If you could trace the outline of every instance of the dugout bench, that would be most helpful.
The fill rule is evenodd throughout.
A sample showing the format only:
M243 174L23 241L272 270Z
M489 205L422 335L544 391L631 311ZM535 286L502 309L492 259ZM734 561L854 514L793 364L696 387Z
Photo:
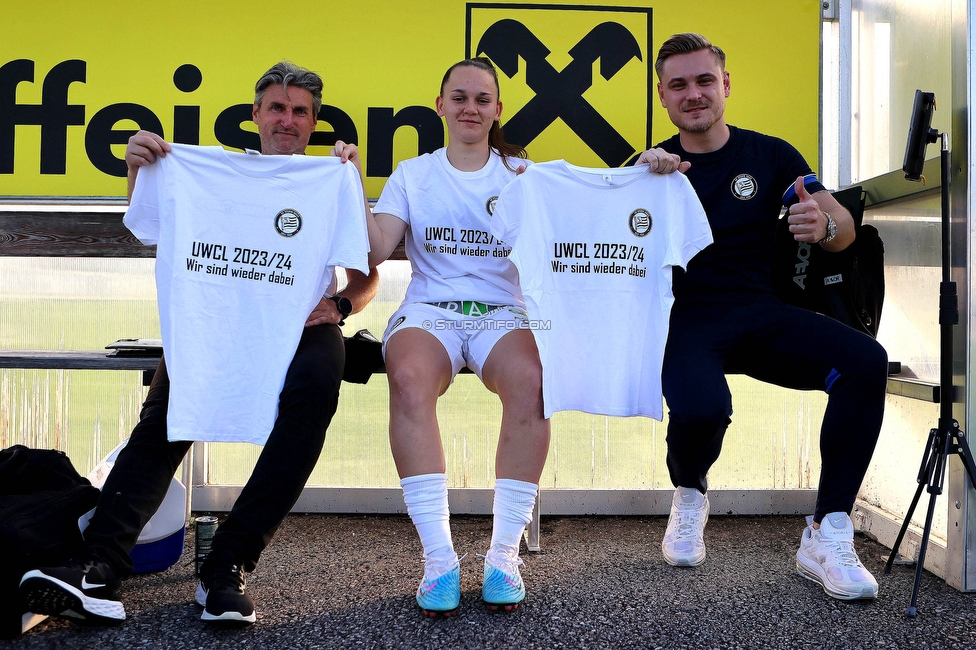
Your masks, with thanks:
M123 224L122 220L127 204L121 199L81 205L46 206L42 209L27 203L0 205L0 257L70 257L155 258L155 247L142 244ZM158 351L139 356L131 351L101 350L0 350L0 369L75 370L115 370L142 371L144 387L149 385L159 361ZM182 479L187 488L187 515L191 512L193 488L210 488L207 484L194 485L193 476L205 476L204 443L195 443L184 460ZM371 488L339 488L337 497L328 500L326 512L369 512L368 502L354 494ZM475 498L461 499L451 496L452 511L492 510L484 490L476 490ZM541 501L537 497L532 520L525 533L527 545L530 551L539 551ZM402 241L389 259L406 260ZM209 499L204 499L200 511L217 510ZM222 502L233 501L233 496L222 494L218 500ZM295 510L301 510L308 500L300 499ZM382 512L395 512L403 509L386 507Z
M155 247L144 246L121 223L127 203L120 199L77 205L35 206L27 202L0 204L0 257L73 257L150 258L155 256ZM0 369L47 369L134 370L143 372L143 384L148 386L158 362L158 356L124 356L103 350L0 350ZM295 510L334 512L402 512L391 493L372 498L363 493L379 488L337 488L327 500L301 498ZM200 510L222 510L221 504L232 503L235 497L226 488L192 483L192 475L205 476L204 454L191 452L184 464L184 482L188 487L188 502L195 488L206 488L198 496L216 490L220 499L203 498L197 501ZM938 404L941 392L938 384L913 377L910 370L889 376L887 393ZM575 493L568 498L561 494L549 509L555 514L565 514L567 509L581 508L591 514L615 514L614 506L605 507L605 494L593 499ZM490 512L490 491L467 488L465 498L451 497L452 512ZM541 500L537 500L532 522L526 532L529 550L539 550L539 523ZM622 490L618 496L620 500L636 503L647 503L648 496L637 490ZM402 243L390 258L397 260L406 259ZM653 510L668 505L653 499ZM382 509L374 508L381 502Z

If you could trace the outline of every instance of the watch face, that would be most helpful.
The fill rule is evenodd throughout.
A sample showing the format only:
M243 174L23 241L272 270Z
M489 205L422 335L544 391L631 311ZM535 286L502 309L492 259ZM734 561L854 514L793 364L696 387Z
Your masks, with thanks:
M837 227L836 223L828 213L824 212L825 217L827 218L827 222L825 232L825 236L816 243L826 243L832 240L837 235Z
M333 299L336 304L338 310L344 317L349 315L352 311L353 306L352 305L351 300L345 297L334 297Z

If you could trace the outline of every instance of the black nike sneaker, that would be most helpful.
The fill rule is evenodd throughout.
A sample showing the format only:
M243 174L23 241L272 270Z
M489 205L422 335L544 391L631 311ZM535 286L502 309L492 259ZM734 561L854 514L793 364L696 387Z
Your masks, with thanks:
M59 567L40 568L29 571L22 578L20 584L21 595L30 612L58 617L80 623L105 625L121 623L126 617L119 593L121 583L107 564L92 558L79 558Z
M238 625L248 625L255 622L256 616L253 600L245 593L246 585L246 577L242 566L228 556L212 552L207 558L201 568L201 580L196 590L195 601L204 608L201 619L212 623Z

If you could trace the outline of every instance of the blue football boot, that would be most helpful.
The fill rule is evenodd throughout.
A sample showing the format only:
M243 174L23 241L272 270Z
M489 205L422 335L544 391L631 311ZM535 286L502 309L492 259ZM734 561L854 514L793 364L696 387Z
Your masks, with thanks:
M482 597L488 609L506 611L512 611L518 608L519 603L525 598L525 589L518 567L524 563L518 556L519 550L497 545L490 549L485 558Z
M424 577L418 588L416 595L417 604L425 615L432 617L449 617L455 613L460 603L460 568L459 563L454 563L454 568L429 578L430 569L436 570L436 567L427 566Z

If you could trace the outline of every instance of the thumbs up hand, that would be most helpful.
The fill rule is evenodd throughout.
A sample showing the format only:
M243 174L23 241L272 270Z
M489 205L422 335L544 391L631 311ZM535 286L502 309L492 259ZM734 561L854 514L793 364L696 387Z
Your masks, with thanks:
M800 202L808 201L812 200L811 195L807 192L805 188L804 177L798 177L794 185L794 190Z
M801 176L796 179L794 187L798 200L796 204L790 206L788 220L790 226L789 230L793 235L795 240L799 242L816 243L825 237L827 232L827 219L816 202L804 186L804 178Z

